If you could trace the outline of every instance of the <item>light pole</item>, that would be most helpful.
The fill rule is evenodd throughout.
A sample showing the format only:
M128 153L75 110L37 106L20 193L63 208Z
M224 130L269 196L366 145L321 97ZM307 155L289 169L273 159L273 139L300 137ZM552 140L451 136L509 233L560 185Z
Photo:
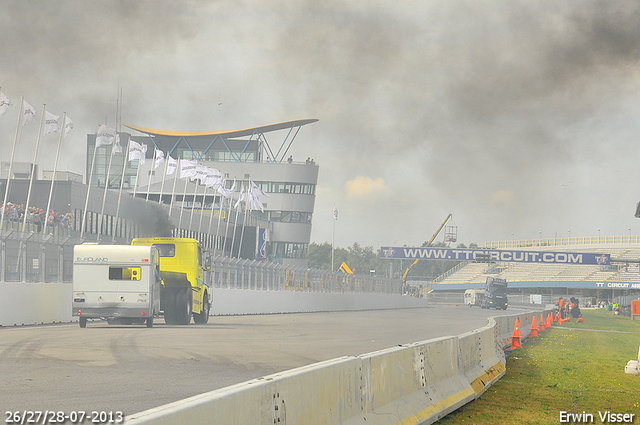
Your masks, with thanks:
M511 232L512 240L512 249L514 246L514 232Z
M542 233L543 232L539 231L539 246L543 245L542 244Z
M598 245L600 242L600 233L601 229L599 227L598 229Z
M571 241L571 231L572 230L568 229L569 240L568 245L570 245Z

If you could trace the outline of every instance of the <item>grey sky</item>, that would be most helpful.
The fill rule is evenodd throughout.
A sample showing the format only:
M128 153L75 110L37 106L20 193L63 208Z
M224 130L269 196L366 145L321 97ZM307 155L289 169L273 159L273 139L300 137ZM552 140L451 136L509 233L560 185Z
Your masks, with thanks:
M317 118L321 121L302 128L291 152L297 161L311 156L321 166L311 240L331 243L333 206L341 214L336 226L336 245L418 245L427 240L450 211L463 243L526 238L582 236L619 235L640 234L640 225L632 215L640 198L638 167L640 123L640 4L634 1L413 1L233 1L19 1L0 2L0 85L15 107L0 119L1 158L8 160L21 95L40 113L44 102L51 113L67 112L76 125L64 146L59 168L84 173L85 136L103 123L114 125L118 86L123 90L122 122L148 127L175 130L224 130L250 127L303 118ZM38 125L31 124L23 130L16 160L31 161ZM48 134L41 143L40 167L52 169L57 136Z

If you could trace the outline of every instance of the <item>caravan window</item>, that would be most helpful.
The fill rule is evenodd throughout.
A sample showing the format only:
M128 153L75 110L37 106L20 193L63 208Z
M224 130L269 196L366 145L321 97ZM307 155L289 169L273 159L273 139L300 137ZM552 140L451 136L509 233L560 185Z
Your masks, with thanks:
M126 267L111 266L109 269L109 280L124 280L137 281L141 279L141 267Z

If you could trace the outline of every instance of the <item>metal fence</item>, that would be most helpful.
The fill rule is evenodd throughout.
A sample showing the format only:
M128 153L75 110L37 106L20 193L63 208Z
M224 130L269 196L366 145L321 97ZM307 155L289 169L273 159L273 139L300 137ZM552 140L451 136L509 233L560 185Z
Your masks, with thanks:
M350 275L342 273L281 264L263 260L249 260L218 256L213 258L211 268L205 275L207 282L214 287L219 288L262 290L320 292L347 293L401 293L402 287L399 279L393 280L365 275ZM6 238L1 241L0 251L0 275L5 282L72 282L73 266L73 245L69 238L62 243L54 243L50 241L43 241L28 235L21 239Z
M218 256L212 259L212 266L207 279L217 288L265 290L280 290L314 292L359 293L401 293L402 286L399 278L395 280L365 275L347 274L296 266L290 266L262 260L249 260Z
M62 244L31 240L27 237L23 239L5 239L1 241L0 264L0 275L4 282L72 282L73 261L72 259L73 247L70 243Z

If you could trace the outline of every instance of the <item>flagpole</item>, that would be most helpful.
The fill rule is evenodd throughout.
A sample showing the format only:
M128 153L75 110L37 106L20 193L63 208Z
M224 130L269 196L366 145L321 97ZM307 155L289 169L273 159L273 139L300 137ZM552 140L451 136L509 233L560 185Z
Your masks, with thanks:
M188 228L188 231L191 232L191 228L194 210L196 201L197 193L199 185L196 181L195 183L195 187L191 209L190 220ZM195 178L194 181L196 180Z
M201 204L200 213L200 218L199 222L198 233L201 233L202 223L203 213L204 209L204 205L206 197L208 187L205 184L205 187L203 195L203 199ZM213 200L212 203L213 205Z
M222 256L226 255L225 254L227 239L228 230L230 219L231 205L233 198L233 194L231 193L230 192L229 197L228 217L226 217L226 221L227 221L225 230L225 234L223 244L223 249ZM234 182L232 186L233 190L234 192L235 190L235 186L236 180L234 177ZM219 218L220 220L220 215Z
M335 214L334 212L333 226L332 244L331 259L331 270L334 271L334 251L335 233L335 221L336 223ZM334 207L334 211L335 211L335 205Z
M45 109L45 104L43 104L42 110L42 114L39 129L35 150L34 156L34 160L31 171L30 182L25 207L22 230L24 235L26 231L26 224L28 213L30 198L34 176L36 172L35 166L36 168L38 149L42 131L42 126L44 121Z
M183 191L182 204L180 211L178 227L179 229L182 223L181 222L183 214L184 208L185 199L187 190L187 186L189 182L188 179L188 177L185 177L185 186Z
M178 178L178 168L180 159L179 157L176 161L176 168L174 171L174 179L172 192L169 206L169 210L168 214L170 219L171 215L172 207L173 206L175 194L176 182ZM167 161L168 163L168 158ZM168 172L168 167L167 170Z
M247 220L247 214L250 218L252 210L251 199L253 193L250 179L249 181L246 198L245 199L245 214L243 218L241 236L239 244L238 258L240 258L241 249L242 245L244 232ZM249 206L248 211L248 215L247 212L247 206Z
M232 237L232 241L230 251L230 256L233 258L235 258L233 254L233 250L235 241L235 236L237 227L238 209L240 208L240 204L237 204L239 205L235 208L235 214L234 227Z
M54 187L55 177L57 170L57 166L61 144L66 126L66 112L63 112L62 127L60 133L54 165L53 173L51 182L51 186L48 201L46 211L46 217L45 221L43 234L47 234L47 232L49 217L50 206Z
M83 213L83 217L81 226L81 230L80 239L82 240L83 238L86 221L87 212L90 192L91 185L92 181L93 171L95 163L97 151L97 137L96 142L94 146L94 151L91 168L90 172L89 177L87 192L85 204Z
M208 233L211 234L211 230L214 214L215 203L216 193L218 192L216 187L216 189L214 189L214 192L211 207L210 219L209 222ZM214 257L215 256L217 249L218 239L218 232L216 232L214 236L213 253ZM222 203L222 198L221 201ZM219 220L218 223L219 225Z
M117 206L116 215L115 214L116 226L117 226L122 195L123 186L125 175L126 166L128 162L128 154L130 146L130 137L127 143L126 155L124 153L122 172L119 191ZM113 232L112 239L112 243L115 243L116 232ZM120 224L120 229L122 226Z
M225 221L229 219L229 215L227 211L224 210L224 203L227 198L223 195L221 197L220 208L216 233L217 237L220 233L219 230L221 222L221 217L223 213L225 216ZM226 241L226 229L225 231L225 235L223 241L223 246ZM229 197L229 209L230 207L231 200ZM223 249L222 256L224 256L224 251Z
M165 168L163 172L163 176L161 186L159 198L159 204L163 204L162 200L165 182L168 169L168 160L169 159L165 158Z
M21 118L22 118L24 103L24 96L23 96L20 103L20 107L14 140L11 156L10 162L9 171L5 188L5 195L4 195L2 212L0 218L0 236L2 235L4 228L4 219L7 206L8 199L9 193L9 189L12 173L12 168L14 159L15 149L19 132ZM4 281L4 277L2 280Z
M155 146L155 141L154 144L154 153L152 162L150 167L148 184L148 188L146 198L145 200L148 201L150 192L151 181L155 164L156 157L157 153L157 149Z
M240 194L238 202L234 209L236 209L235 219L234 224L234 229L232 239L232 243L230 253L232 258L234 258L233 254L233 250L235 242L235 236L237 228L238 209L241 207L241 198L244 192L244 188L242 185L242 189Z
M141 165L141 163L140 159L138 159L138 163L136 175L136 181L134 185L133 196L134 199L136 196L136 190L139 183L139 177Z
M111 166L114 154L113 149L115 142L113 146L112 144L112 149L108 166L103 197L101 209L101 213L99 219L99 224L97 232L97 241L100 242L101 240L101 233L103 229L104 217L104 211L106 200L108 188L110 174Z
M214 190L211 207L211 211L210 218L209 222L208 233L211 234L211 229L213 220L215 204L216 193L219 193L216 187Z

